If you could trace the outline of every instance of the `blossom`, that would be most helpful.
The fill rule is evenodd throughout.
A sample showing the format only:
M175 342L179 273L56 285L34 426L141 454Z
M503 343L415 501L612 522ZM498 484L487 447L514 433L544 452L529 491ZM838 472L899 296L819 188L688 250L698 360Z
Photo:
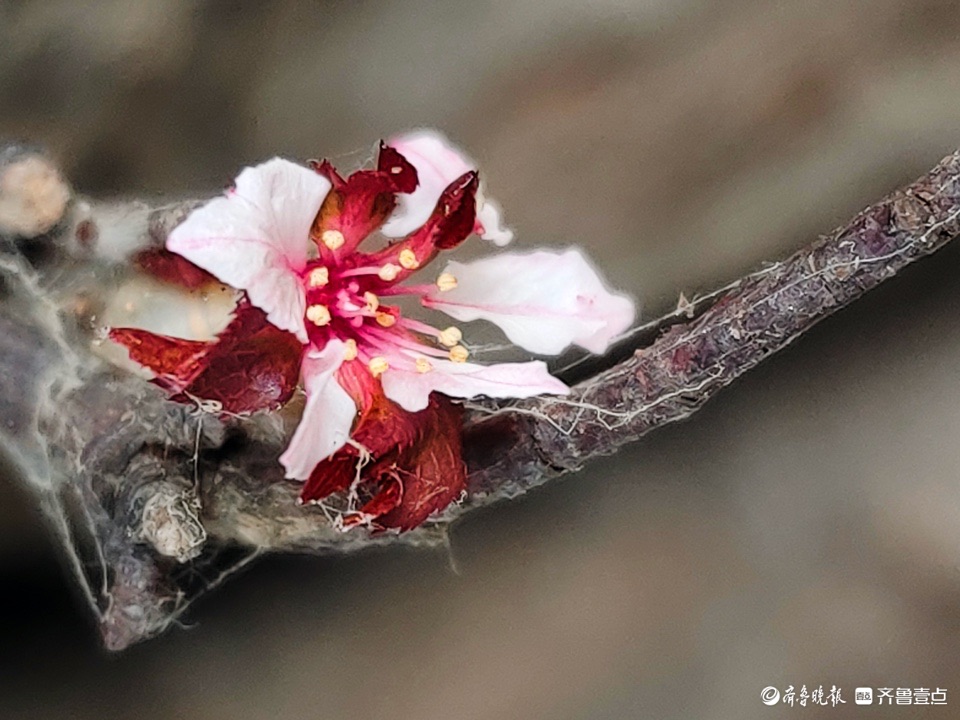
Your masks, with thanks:
M477 200L478 176L471 163L438 136L421 133L381 145L376 169L359 171L344 179L326 160L307 168L279 158L242 171L226 194L195 210L168 238L167 250L243 293L231 325L213 342L198 342L160 336L138 329L114 329L110 335L129 349L132 358L155 371L155 381L180 401L196 398L216 403L225 412L242 412L279 407L290 399L300 378L306 397L302 416L280 461L289 479L306 481L301 498L312 501L363 484L365 504L342 518L344 523L410 529L457 498L465 488L465 472L460 455L459 409L450 398L520 398L569 391L540 361L484 365L473 362L459 326L436 327L403 313L393 300L405 294L460 321L487 320L501 327L512 342L537 354L557 354L572 343L599 353L634 320L633 302L609 291L579 251L500 254L471 263L450 262L432 283L407 283L413 274L475 232L499 242L509 238L494 204ZM361 251L360 242L379 229L404 236L380 249Z

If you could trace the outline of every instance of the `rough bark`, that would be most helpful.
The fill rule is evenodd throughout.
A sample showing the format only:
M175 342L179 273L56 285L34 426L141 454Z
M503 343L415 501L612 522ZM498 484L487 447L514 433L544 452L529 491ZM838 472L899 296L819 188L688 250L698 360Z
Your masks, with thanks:
M201 579L190 568L217 564L229 570L266 551L341 552L385 543L442 544L449 523L477 506L516 496L616 449L657 427L689 416L722 388L835 311L847 305L912 262L942 247L960 232L960 155L952 154L916 182L864 210L848 224L783 260L639 329L603 360L607 368L575 385L571 396L473 406L464 430L469 476L469 496L424 527L406 534L371 536L361 529L337 532L321 508L296 505L298 486L284 481L276 459L287 441L281 424L271 415L221 420L198 409L170 402L152 385L108 366L89 352L103 285L129 271L129 248L162 244L167 233L196 203L180 203L153 211L139 203L106 207L75 197L54 222L48 219L59 188L34 186L45 214L35 227L22 215L29 202L3 203L4 176L23 159L30 159L33 177L67 186L55 172L45 174L35 166L43 157L28 150L8 149L0 158L0 207L15 207L17 224L0 225L0 417L4 447L45 507L97 615L106 646L116 650L165 630L193 598L223 578Z

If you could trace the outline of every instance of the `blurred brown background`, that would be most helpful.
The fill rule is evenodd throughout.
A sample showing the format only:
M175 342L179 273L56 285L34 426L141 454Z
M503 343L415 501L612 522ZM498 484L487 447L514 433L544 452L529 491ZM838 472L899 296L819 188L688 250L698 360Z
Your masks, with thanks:
M327 718L496 719L926 717L921 708L856 708L854 686L948 687L949 706L929 709L930 717L960 717L960 249L952 247L811 332L794 347L753 372L689 422L658 432L615 457L521 500L484 511L455 527L449 556L389 549L346 558L268 558L194 607L191 626L117 656L106 656L27 495L11 481L0 486L0 572L5 610L0 626L0 718ZM789 252L930 166L960 143L960 3L943 0L471 0L335 0L303 2L0 0L0 136L32 140L51 148L84 193L158 198L212 192L240 168L275 154L331 157L346 167L364 160L379 137L421 124L440 127L474 154L523 246L585 245L612 282L641 298L648 318L674 306L678 293L707 290ZM846 704L839 708L769 708L759 701L763 686L840 685Z

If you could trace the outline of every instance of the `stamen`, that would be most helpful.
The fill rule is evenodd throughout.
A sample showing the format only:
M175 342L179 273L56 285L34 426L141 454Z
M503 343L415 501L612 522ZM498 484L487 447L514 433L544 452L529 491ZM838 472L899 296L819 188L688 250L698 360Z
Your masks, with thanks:
M366 305L366 310L370 312L376 312L379 306L379 300L378 296L374 293L369 291L365 291L363 295Z
M337 230L325 230L320 237L322 242L329 250L337 250L345 244L345 239L342 233Z
M452 326L440 332L438 339L441 344L447 347L455 347L462 339L462 333L459 328Z
M463 363L467 360L469 353L466 348L461 345L458 345L450 349L449 356L450 360L456 363Z
M387 282L390 282L396 279L401 269L402 268L392 263L388 263L382 267L381 267L377 273L380 279Z
M355 339L350 338L345 341L344 356L345 361L351 361L357 358L358 352L357 344Z
M433 367L429 360L425 357L420 357L415 360L415 365L417 372L422 373L426 373L431 371Z
M437 278L436 285L441 292L447 292L457 287L458 283L456 277L450 273L444 272Z
M389 364L385 357L378 356L371 359L368 365L370 371L374 378L377 378L389 369Z
M396 322L396 317L390 313L382 312L376 312L376 322L383 327L387 328L393 326Z
M406 248L400 251L398 258L400 265L404 268L410 270L415 270L420 267L420 263L414 252L410 248Z
M322 287L328 284L329 280L329 269L323 266L312 269L308 275L308 284L310 288Z
M437 348L423 344L414 339L407 337L402 333L398 333L367 324L361 328L363 337L373 346L379 347L391 352L395 351L398 347L403 349L403 353L411 357L430 356L440 358L447 357L447 353ZM399 323L406 324L406 319L400 318Z
M331 319L331 314L328 308L323 305L318 304L309 306L306 311L306 318L316 325L321 327L330 323Z

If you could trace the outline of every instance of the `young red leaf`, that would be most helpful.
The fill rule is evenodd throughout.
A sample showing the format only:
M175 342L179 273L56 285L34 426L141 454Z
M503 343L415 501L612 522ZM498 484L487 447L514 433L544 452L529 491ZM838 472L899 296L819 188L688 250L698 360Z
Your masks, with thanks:
M345 515L342 520L344 528L366 523L379 530L392 528L404 531L418 526L433 512L441 509L460 496L465 488L465 475L460 434L462 409L441 395L434 395L426 409L417 413L407 412L384 396L381 385L358 363L347 363L340 368L337 381L357 402L360 412L352 434L353 439L369 453L368 463L360 469L360 492L370 498L357 512ZM355 480L360 454L354 446L347 446L327 460L320 463L304 486L301 497L304 502L320 500L335 492L346 490Z
M429 407L416 415L422 416L421 427L425 437L400 456L397 462L397 476L403 487L403 493L398 506L374 520L377 526L405 531L419 526L434 512L445 508L462 495L466 488L466 470L462 458L462 441L461 436L462 408L442 396L433 395Z
M368 254L357 253L353 260L355 264L378 266L389 264L396 265L399 269L395 277L384 285L391 284L404 280L414 272L434 259L439 251L455 248L471 234L474 228L476 203L475 197L479 184L477 172L471 171L458 178L445 189L432 213L425 224L406 238L391 244L376 253ZM404 263L400 254L407 254L416 260L415 264Z
M374 521L379 517L394 510L401 502L404 490L402 483L394 475L382 481L378 490L372 499L363 505L359 511L345 514L341 520L342 527L346 529Z
M267 321L264 312L244 301L237 308L233 320L214 342L180 340L129 327L111 329L110 338L127 347L132 359L150 369L157 375L154 382L174 394L174 399L181 402L192 402L197 399L219 403L225 412L240 413L279 408L292 396L297 384L302 346L295 336L277 328Z
M132 360L149 369L156 375L154 382L169 392L178 393L184 390L202 369L204 359L215 342L191 341L152 333L146 330L131 328L112 328L109 334L110 339L126 347Z
M261 310L245 302L238 306L234 319L219 337L219 341L207 354L202 370L191 382L188 391L196 397L221 403L226 412L239 413L278 408L287 402L295 391L298 379L302 345L295 336L272 325Z
M348 446L332 456L320 462L305 482L300 495L301 502L310 502L323 499L334 493L344 491L349 488L356 476L359 455L352 446Z
M311 236L318 245L324 257L336 257L333 253L347 254L353 251L362 240L382 225L395 208L397 203L396 196L397 192L410 192L417 186L417 171L402 155L381 143L377 170L359 170L344 180L326 160L314 165L316 171L330 180L332 188L324 200L311 231Z
M359 490L371 498L355 513L349 513L342 518L344 528L366 523L378 530L394 529L405 531L419 526L433 512L441 510L461 496L467 486L460 434L460 408L444 398L436 397L429 407L418 413L409 413L395 406L394 412L405 417L404 421L392 424L416 427L417 441L403 448L395 445L374 458L371 464L361 468ZM354 448L346 448L319 465L305 486L300 498L304 501L319 500L334 492L346 490L354 481L359 458ZM381 421L369 420L358 425L358 432L369 438L376 437L378 429L383 427Z
M207 285L219 282L214 276L179 255L162 248L153 248L137 253L133 258L133 264L144 272L161 281L180 286L190 290L198 289Z

